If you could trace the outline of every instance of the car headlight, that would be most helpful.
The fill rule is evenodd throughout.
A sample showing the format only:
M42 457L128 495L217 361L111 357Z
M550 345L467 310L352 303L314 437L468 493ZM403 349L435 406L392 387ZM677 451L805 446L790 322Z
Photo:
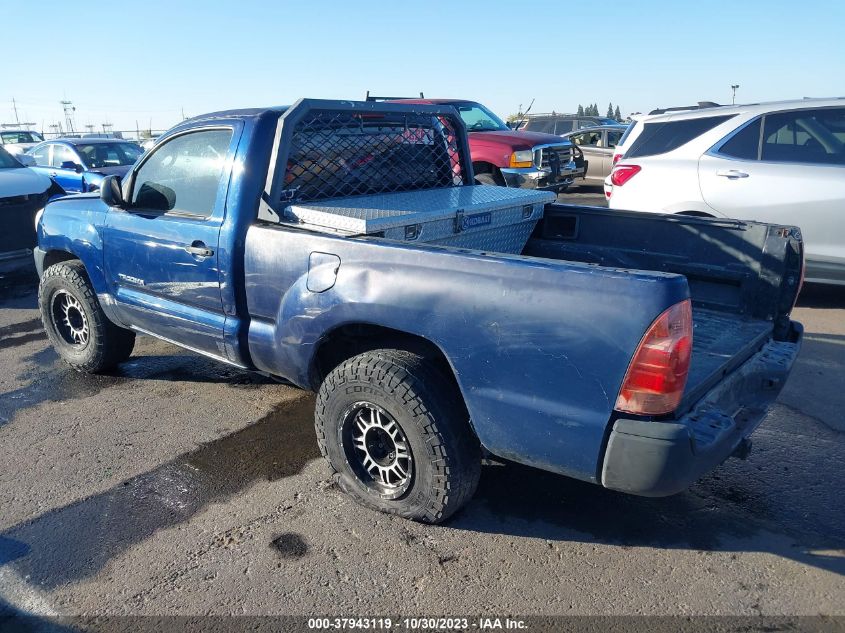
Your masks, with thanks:
M509 166L513 168L528 168L534 166L533 159L533 151L531 150L515 151L510 155Z

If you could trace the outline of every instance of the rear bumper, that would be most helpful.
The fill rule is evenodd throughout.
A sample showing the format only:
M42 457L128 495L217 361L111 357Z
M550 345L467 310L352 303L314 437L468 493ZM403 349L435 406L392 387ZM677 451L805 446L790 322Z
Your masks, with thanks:
M512 187L556 191L572 185L576 179L583 179L587 169L586 160L583 167L568 167L561 170L558 176L552 176L550 170L533 168L504 168L500 170L507 186Z
M707 472L720 464L735 452L744 453L750 448L749 436L763 420L769 408L781 391L799 351L803 328L798 322L792 322L790 341L771 341L701 399L690 412L676 421L658 422L619 418L614 424L606 449L601 478L602 485L608 488L642 496L668 496L684 490Z
M811 257L806 257L805 282L841 285L845 285L845 265L840 261L833 261L825 259L819 259Z

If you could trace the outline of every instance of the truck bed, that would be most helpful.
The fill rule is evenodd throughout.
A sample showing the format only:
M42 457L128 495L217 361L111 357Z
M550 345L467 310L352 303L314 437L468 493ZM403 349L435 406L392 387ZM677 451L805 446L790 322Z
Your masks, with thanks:
M771 338L782 339L786 334L788 315L798 289L801 263L800 244L788 228L774 227L766 224L672 215L645 214L556 204L547 206L544 216L523 254L532 256L583 262L604 266L677 273L687 277L693 306L694 335L692 360L682 410L690 407L713 386L756 352Z

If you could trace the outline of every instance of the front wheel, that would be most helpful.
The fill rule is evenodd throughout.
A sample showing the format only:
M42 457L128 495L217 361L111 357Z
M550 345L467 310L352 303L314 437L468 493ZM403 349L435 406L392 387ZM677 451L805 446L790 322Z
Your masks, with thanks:
M135 342L135 332L120 328L109 321L102 309L82 263L74 260L58 263L45 270L39 285L39 305L42 321L49 339L59 356L74 369L90 373L97 373L110 369L130 356Z
M456 386L431 362L416 354L397 350L377 350L356 356L344 362L328 375L319 389L315 417L315 424L320 450L332 469L339 487L363 504L381 511L428 523L441 523L470 500L478 484L481 462L480 445L470 426L467 412Z
M474 179L476 184L499 186L506 186L505 180L500 174L488 172L484 173L476 174Z

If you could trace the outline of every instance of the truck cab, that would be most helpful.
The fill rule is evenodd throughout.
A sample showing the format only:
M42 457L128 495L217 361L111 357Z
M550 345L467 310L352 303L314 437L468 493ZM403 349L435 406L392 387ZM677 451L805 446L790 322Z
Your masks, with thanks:
M475 101L450 99L403 99L395 102L413 104L431 104L453 106L458 112L466 126L476 183L545 190L557 193L565 192L576 180L584 179L588 166L580 149L568 140L552 134L512 129L487 107Z

